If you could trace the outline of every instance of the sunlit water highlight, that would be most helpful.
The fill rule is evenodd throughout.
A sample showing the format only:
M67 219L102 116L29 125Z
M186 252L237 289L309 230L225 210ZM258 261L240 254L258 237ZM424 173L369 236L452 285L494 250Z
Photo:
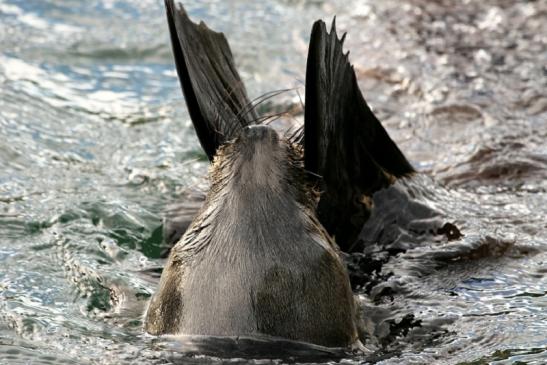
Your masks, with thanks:
M251 97L280 88L298 88L275 99L272 108L298 107L303 85L308 39L312 22L320 17L328 21L336 14L339 29L349 33L346 44L367 100L405 153L422 174L376 195L377 214L370 219L362 238L363 254L347 258L365 318L366 354L326 354L316 349L295 348L294 353L253 360L230 359L230 363L300 361L338 361L341 355L346 363L413 364L547 364L547 68L547 5L540 1L322 1L215 1L185 2L191 16L226 34ZM217 356L197 356L180 342L143 335L141 316L147 300L154 291L162 262L162 211L188 187L204 186L207 168L184 105L171 57L162 1L150 0L32 1L0 0L0 364L155 364L178 362L213 363L224 361ZM453 223L464 236L449 240L446 235L422 230L434 221Z

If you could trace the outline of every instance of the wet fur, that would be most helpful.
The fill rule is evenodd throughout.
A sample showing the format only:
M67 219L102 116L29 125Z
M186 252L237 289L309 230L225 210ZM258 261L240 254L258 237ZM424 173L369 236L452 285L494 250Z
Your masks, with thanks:
M315 216L315 195L304 174L300 147L274 137L274 141L244 142L239 139L222 147L215 158L210 173L212 185L205 204L179 243L173 248L160 283L160 288L152 300L146 316L146 330L152 334L175 333L218 335L222 336L264 334L328 346L349 346L357 340L354 300L346 270L336 251L335 246ZM271 136L278 136L272 129Z

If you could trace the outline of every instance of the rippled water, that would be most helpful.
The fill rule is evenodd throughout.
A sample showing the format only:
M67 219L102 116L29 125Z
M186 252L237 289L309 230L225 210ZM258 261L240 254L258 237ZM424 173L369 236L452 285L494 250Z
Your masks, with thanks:
M346 363L371 362L382 364L510 364L547 364L547 9L543 1L318 1L208 1L185 3L193 19L201 19L227 35L251 97L277 88L300 88L276 99L279 107L298 105L303 86L308 37L313 20L337 18L338 28L349 32L346 44L367 100L421 174L375 195L377 210L362 233L362 253L348 257L353 284L362 301L368 354L346 354ZM171 57L162 1L150 0L30 1L0 0L0 364L19 364L220 362L219 357L184 355L176 341L142 335L141 316L146 301L154 291L162 261L162 211L188 187L203 185L207 166L187 115ZM454 224L463 236L427 231L433 222Z

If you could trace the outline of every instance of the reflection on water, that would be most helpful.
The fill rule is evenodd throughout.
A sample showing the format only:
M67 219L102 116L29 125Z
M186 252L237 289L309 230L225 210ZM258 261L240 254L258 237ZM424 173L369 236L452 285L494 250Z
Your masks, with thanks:
M186 2L192 17L226 33L251 97L270 90L294 87L301 88L278 97L279 108L299 102L303 86L307 42L312 22L319 17L328 20L336 13L338 27L349 32L346 44L366 98L401 148L424 175L402 182L375 196L376 213L367 224L360 241L362 253L346 257L362 307L368 354L345 354L347 363L372 362L383 364L420 363L544 363L547 358L547 152L546 41L547 7L544 2L512 1L300 1L269 0L260 2L211 0ZM172 61L161 1L96 0L83 2L64 0L30 1L0 0L0 283L0 364L124 363L221 362L217 357L183 355L171 341L141 334L141 312L155 287L162 263L162 210L188 187L203 186L207 168L185 109ZM453 224L462 235L448 234Z

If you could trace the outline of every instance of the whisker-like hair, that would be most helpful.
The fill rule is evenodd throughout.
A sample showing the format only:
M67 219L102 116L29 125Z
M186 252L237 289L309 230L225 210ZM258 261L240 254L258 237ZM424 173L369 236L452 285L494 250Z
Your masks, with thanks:
M299 92L297 88L296 90L295 90L298 96L301 106L303 110L305 109L305 105L302 98L300 93Z
M281 90L276 90L265 93L259 96L252 100L246 105L242 108L242 109L237 115L238 118L242 118L241 117L246 115L251 112L251 111L256 109L256 107L260 105L264 102L268 100L285 92L291 91L293 89L279 89Z
M291 129L287 130L284 137L289 141L292 143L296 144L301 145L303 144L304 132L304 126L300 126L300 127L291 130Z
M271 119L263 123L266 125L269 125L274 122L278 120L283 116L281 115L274 117Z
M266 101L275 97L283 93L294 90L292 87L288 89L282 89L268 92L261 95L257 97L244 106L240 112L236 116L237 120L236 123L231 123L231 127L226 132L226 137L234 137L234 132L239 128L243 127L243 124L241 123L241 119L249 114L254 110L260 105ZM264 119L263 120L264 116L249 120L249 124L259 124L268 118Z
M263 100L267 100L272 95L271 97L275 96L278 91L272 91L259 96L248 103L242 107L240 111L236 114L234 123L231 123L231 127L227 131L227 137L234 137L234 133L236 130L245 126L245 122L241 120L253 111ZM254 103L261 98L265 98L259 102L255 105ZM253 120L249 121L249 124L254 124Z
M323 178L323 176L315 173L311 171L304 169L303 170L305 173L314 177L322 180Z
M220 116L218 116L215 123L215 132L222 136L224 139L232 137L232 134L235 129L245 126L245 121L241 120L241 116L240 114L242 110L252 103L252 101L244 105L241 105L240 111L236 115L234 118L233 123L230 123L231 127L226 131L222 132L220 127L222 122ZM228 97L230 98L232 105L237 105L238 98L235 95L235 93L243 88L243 92L245 92L242 84L235 84L233 85L227 85Z
M284 115L288 115L290 114L286 111L282 111L282 112L270 114L268 115L264 115L254 120L255 123L257 124L261 124L265 122L269 119L271 118L275 118L277 119ZM267 124L271 123L271 121L268 121Z

